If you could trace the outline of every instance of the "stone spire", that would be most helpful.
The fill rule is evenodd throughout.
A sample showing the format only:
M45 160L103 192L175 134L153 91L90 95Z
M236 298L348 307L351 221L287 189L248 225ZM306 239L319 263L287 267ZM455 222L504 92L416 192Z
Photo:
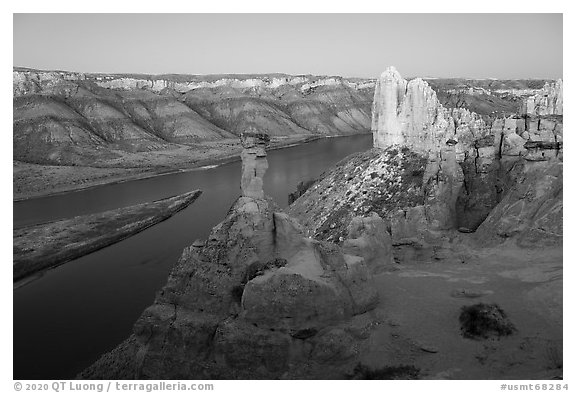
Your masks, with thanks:
M406 91L407 81L403 79L397 70L393 66L389 66L381 75L376 85L373 103L372 127L374 142L374 146L382 148L394 144L403 144L402 126L399 117L398 108L401 107Z
M269 145L270 137L266 134L256 132L254 129L250 128L241 134L241 143L244 149L241 154L242 164L242 173L241 184L242 196L257 198L264 198L263 185L263 178L268 166L266 155L266 149Z
M374 147L383 148L396 144L408 147L417 152L423 153L433 151L437 151L454 135L448 135L447 131L453 123L448 112L440 103L433 89L420 77L407 82L394 67L388 67L381 75L376 86L373 104L372 130L374 137ZM452 134L455 127L451 127Z
M426 219L434 228L450 228L456 225L456 204L464 179L463 171L460 164L467 157L477 153L473 141L485 132L486 127L482 119L478 115L463 108L445 108L438 99L435 91L421 77L406 82L394 67L388 67L377 81L373 104L372 128L375 148L385 149L395 146L406 148L426 158L427 163L423 178L425 198Z

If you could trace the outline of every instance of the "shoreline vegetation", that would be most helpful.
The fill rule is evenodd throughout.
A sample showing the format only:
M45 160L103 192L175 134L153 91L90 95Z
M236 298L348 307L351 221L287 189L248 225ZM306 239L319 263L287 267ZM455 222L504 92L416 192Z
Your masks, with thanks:
M154 165L153 160L140 166L112 167L60 166L40 165L14 161L13 168L13 184L14 188L13 203L31 199L52 196L65 193L85 190L95 187L145 179L182 172L197 170L214 165L220 165L240 160L241 145L239 140L203 144L207 149L203 152L196 155L195 160L191 161L188 155L185 162L179 152L163 157L168 163L163 165ZM270 146L267 150L273 150L291 147L329 137L344 137L353 135L324 136L316 135L296 135L298 136L272 138ZM356 135L369 135L369 130L365 133Z
M27 277L35 273L63 264L132 236L158 223L167 219L192 204L201 194L202 190L195 190L187 193L155 201L107 211L100 213L78 216L73 218L55 221L49 223L30 226L13 231L13 277L15 288Z

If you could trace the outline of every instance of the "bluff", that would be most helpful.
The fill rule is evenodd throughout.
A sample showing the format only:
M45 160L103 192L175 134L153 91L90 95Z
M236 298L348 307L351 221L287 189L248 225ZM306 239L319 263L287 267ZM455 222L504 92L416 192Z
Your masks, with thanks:
M509 209L494 209L510 202L510 190L516 189L516 199L523 193L517 186L525 180L538 178L529 174L538 162L545 166L551 160L561 159L562 120L558 115L526 115L516 114L507 118L490 119L461 107L445 107L429 84L420 78L407 81L391 66L380 77L375 88L372 123L374 146L372 150L349 157L327 172L290 206L289 213L299 219L312 237L341 243L348 237L348 227L354 215L369 215L375 213L385 219L397 252L396 260L411 259L400 249L407 245L422 250L431 250L423 254L441 259L446 255L445 248L452 249L450 230L474 231L490 216ZM539 209L532 205L523 213L531 216ZM561 170L556 169L551 176L561 182ZM557 240L559 231L555 225L550 238ZM561 98L549 97L547 102L561 103ZM537 94L545 94L551 87L546 87ZM558 186L554 186L554 195L558 194ZM554 90L561 93L561 87Z
M13 73L13 144L14 158L23 162L57 165L117 166L123 160L129 160L131 165L140 165L137 158L138 154L152 151L171 152L182 146L194 146L200 143L236 138L246 129L253 128L272 136L315 135L346 135L367 132L370 126L370 110L373 81L338 77L294 76L280 74L235 76L137 75L115 75L15 69Z
M488 119L492 120L497 117L506 116L519 113L525 100L539 93L547 83L553 82L546 80L521 80L477 79L477 80L458 78L445 79L441 78L426 79L427 83L434 89L442 105L451 108L466 108Z
M489 207L480 209L479 204L496 205L498 197L491 190L483 195L482 200L472 201L471 196L477 193L467 182L466 168L473 173L467 177L481 177L492 164L492 160L483 160L484 156L495 157L499 147L490 135L491 129L480 116L463 108L445 108L439 101L433 89L423 79L404 80L392 66L382 74L376 86L373 107L372 127L374 138L374 150L350 158L347 162L341 163L314 186L291 206L291 212L301 219L315 236L321 236L328 226L345 228L349 219L348 207L364 214L374 212L393 221L392 236L398 238L414 236L401 227L443 229L456 228L460 226L473 227L478 225L476 215L462 215L463 210L479 210L477 215L488 215ZM333 199L341 208L324 202L323 198ZM401 223L400 217L404 217L408 222ZM315 202L315 197L320 198L319 203ZM428 224L422 227L421 221Z
M523 247L561 246L563 241L563 83L561 79L552 84L547 84L536 94L525 99L519 114L494 122L491 128L500 132L500 139L502 147L501 160L507 162L515 181L509 183L507 191L503 199L491 212L477 230L477 237L483 244L493 244L506 240L510 240Z

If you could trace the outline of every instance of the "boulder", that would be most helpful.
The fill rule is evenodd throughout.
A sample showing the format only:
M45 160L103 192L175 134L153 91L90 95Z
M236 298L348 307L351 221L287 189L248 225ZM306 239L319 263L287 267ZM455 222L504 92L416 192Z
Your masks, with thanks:
M392 241L385 222L377 213L373 213L367 217L354 217L348 227L348 238L343 242L342 246L345 253L357 256L362 257L367 266L371 272L377 273L391 266L394 262L392 247Z
M392 244L399 244L404 239L415 237L420 235L427 226L425 206L421 205L401 210L400 210L391 216L391 224Z
M526 140L519 135L515 133L511 133L504 135L502 144L501 153L502 156L510 156L519 157L525 150L525 146Z

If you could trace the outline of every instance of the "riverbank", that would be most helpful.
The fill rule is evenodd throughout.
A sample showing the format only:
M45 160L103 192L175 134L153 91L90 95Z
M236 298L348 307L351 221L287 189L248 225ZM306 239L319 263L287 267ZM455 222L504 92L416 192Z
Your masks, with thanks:
M136 205L95 214L81 216L23 228L13 231L13 278L15 282L42 270L54 267L100 249L129 237L167 219L194 202L203 191L197 190L191 192L153 202Z
M219 165L239 160L242 148L239 139L227 139L214 142L206 142L191 146L181 146L168 150L134 153L123 153L121 158L98 163L98 166L89 167L71 166L53 166L25 163L17 161L13 161L13 202L77 191L104 185L144 179L174 173L199 169L206 166ZM269 150L281 149L298 145L326 137L315 135L297 135L288 137L276 137L272 138Z

